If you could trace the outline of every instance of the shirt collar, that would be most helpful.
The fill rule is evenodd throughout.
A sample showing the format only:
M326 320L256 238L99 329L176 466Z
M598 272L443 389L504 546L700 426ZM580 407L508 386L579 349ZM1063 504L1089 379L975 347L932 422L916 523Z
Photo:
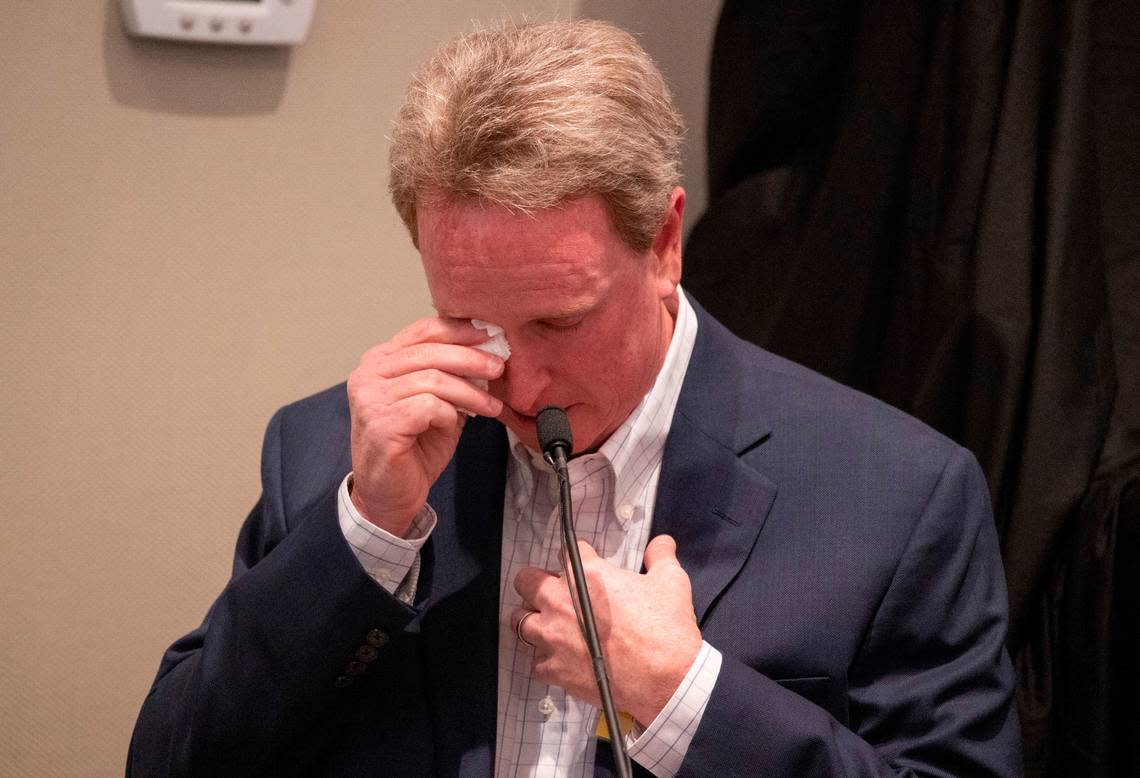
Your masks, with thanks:
M692 355L698 324L695 314L682 289L678 286L678 310L665 359L652 387L633 411L602 445L596 454L577 458L570 462L570 484L593 476L601 469L597 460L601 458L612 472L616 487L613 491L615 505L628 499L643 481L642 475L656 468L661 459L684 377ZM509 428L508 437L512 455L520 468L526 490L534 489L534 473L546 471L547 466L539 453L530 451ZM629 519L618 516L618 520L624 528Z

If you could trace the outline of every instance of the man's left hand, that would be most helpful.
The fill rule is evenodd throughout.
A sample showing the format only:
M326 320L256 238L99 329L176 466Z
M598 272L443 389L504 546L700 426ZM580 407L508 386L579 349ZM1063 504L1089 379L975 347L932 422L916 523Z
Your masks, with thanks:
M578 542L603 652L617 707L632 714L643 726L649 726L676 691L699 652L702 640L693 609L689 577L677 561L675 540L665 534L652 539L645 549L645 574L624 570L600 557L588 543ZM521 636L534 646L533 670L537 679L561 687L575 697L600 706L592 664L578 626L567 583L560 575L532 567L521 570L513 584L524 601L524 609L512 613L512 625L518 632L518 622L529 611L535 611L522 625Z

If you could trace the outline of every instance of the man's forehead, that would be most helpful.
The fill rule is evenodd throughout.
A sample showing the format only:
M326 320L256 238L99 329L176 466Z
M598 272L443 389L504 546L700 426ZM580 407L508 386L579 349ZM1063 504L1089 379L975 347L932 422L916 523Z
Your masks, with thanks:
M599 202L575 201L562 208L528 213L474 203L431 205L422 211L420 251L434 303L441 314L471 317L470 306L485 307L496 297L495 304L509 306L517 312L550 317L570 316L586 310L604 285L615 258L613 252L620 244Z
M564 292L580 287L592 287L605 278L603 268L586 256L586 252L572 253L565 259L554 259L550 254L539 251L521 253L515 257L509 253L483 252L472 250L441 255L437 253L431 261L425 258L424 264L430 286L497 287L504 289L527 287L536 293L547 292Z
M513 319L553 319L570 317L587 312L594 306L605 280L594 275L568 273L528 274L508 272L504 269L489 268L486 272L470 275L458 273L428 273L428 284L433 306L440 315L458 318L483 318L493 310L511 311Z

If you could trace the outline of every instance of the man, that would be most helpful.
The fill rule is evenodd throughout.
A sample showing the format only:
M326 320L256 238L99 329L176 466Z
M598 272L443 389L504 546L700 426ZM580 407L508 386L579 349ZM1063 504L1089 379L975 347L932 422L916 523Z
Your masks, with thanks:
M618 705L633 721L626 738L639 772L660 775L1010 775L1019 769L1011 671L1004 649L1005 591L984 482L971 455L910 418L735 339L679 290L684 192L676 185L681 125L658 71L631 37L605 24L576 22L481 31L447 45L417 74L392 136L392 196L419 248L437 316L416 322L365 354L347 384L280 410L269 425L263 459L264 494L240 533L233 578L200 628L170 647L136 727L128 770L140 774L609 775L609 747L595 738L597 694L559 563L553 479L536 453L535 413L550 403L566 407L576 438L571 470L579 538ZM487 353L487 322L500 328L510 352Z

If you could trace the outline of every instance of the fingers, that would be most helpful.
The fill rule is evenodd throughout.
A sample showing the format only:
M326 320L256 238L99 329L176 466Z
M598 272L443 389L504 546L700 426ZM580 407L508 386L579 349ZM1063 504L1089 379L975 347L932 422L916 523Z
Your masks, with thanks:
M370 349L350 376L348 387L352 408L362 410L389 407L418 394L430 394L460 408L485 416L499 416L503 402L467 379L493 380L502 374L505 361L471 346L486 341L486 333L475 328L467 321L435 317L418 321L402 330L391 339Z
M558 576L548 571L534 567L525 567L516 576L513 583L516 592L522 597L524 604L531 610L539 610L550 605L559 587L565 588Z
M451 404L431 394L416 394L401 400L394 404L395 412L392 423L394 434L410 437L416 437L431 429L446 431L453 429L462 422L465 417Z
M577 542L580 558L584 566L600 558L596 551L588 542L579 539Z
M693 608L690 581L677 559L675 539L661 534L647 544L644 558L646 574L626 570L599 556L593 547L581 540L578 546L590 585L599 637L611 669L617 703L643 723L653 721L678 687L699 652L702 638ZM514 585L524 604L511 614L511 626L517 639L532 648L528 653L534 677L584 700L595 700L596 688L591 659L565 581L545 570L528 566L515 575Z
M487 332L474 327L468 319L458 319L440 316L422 318L404 328L394 335L388 342L398 349L421 343L450 343L469 346L485 342L489 339Z
M374 387L373 398L381 404L393 404L418 395L427 395L447 402L454 408L462 408L486 416L497 416L502 410L502 401L463 378L435 368L431 368L390 379Z
M488 340L486 333L473 327L468 321L433 317L414 322L387 341L367 351L348 379L348 396L351 425L352 468L354 475L353 502L367 519L398 536L403 536L425 501L428 491L453 455L465 418L461 409L493 418L502 412L502 402L467 379L491 380L503 374L503 359L471 347Z
M527 609L517 609L512 612L510 621L512 630L518 638L532 647L536 645L541 626L534 621L541 616L538 611Z
M671 563L679 565L676 555L676 543L670 535L658 535L650 540L646 547L644 555L644 564L647 571L652 570L660 565L667 565Z
M381 377L390 378L434 367L457 375L489 379L497 378L505 367L501 358L468 345L445 343L416 343L393 352L378 348L365 354L362 365L374 369Z

